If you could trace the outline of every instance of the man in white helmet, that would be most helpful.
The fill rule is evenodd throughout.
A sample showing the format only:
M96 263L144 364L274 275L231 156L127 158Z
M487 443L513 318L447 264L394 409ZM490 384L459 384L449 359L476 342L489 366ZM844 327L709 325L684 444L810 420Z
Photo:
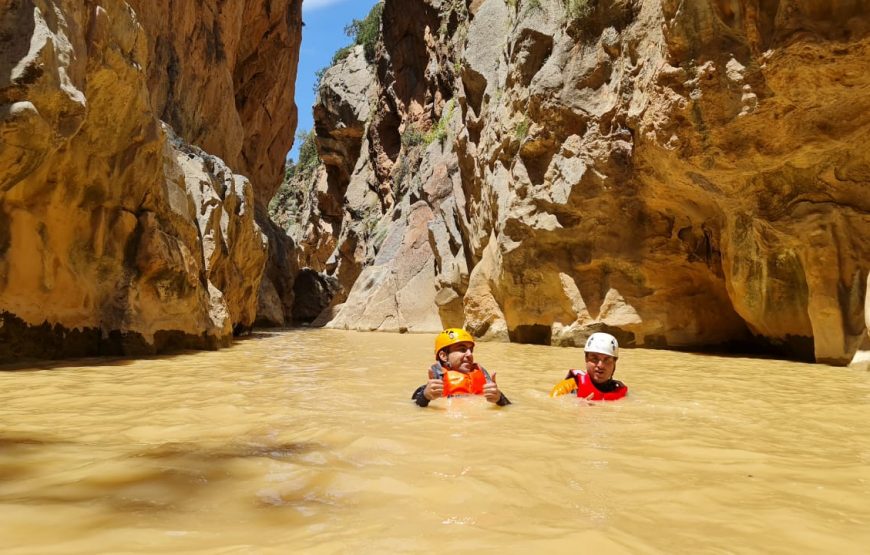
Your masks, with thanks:
M585 345L585 371L570 369L565 379L554 387L550 394L551 397L576 392L576 396L589 400L616 400L625 397L628 389L626 385L612 377L615 371L618 357L618 343L615 337L609 334L598 332L589 336Z

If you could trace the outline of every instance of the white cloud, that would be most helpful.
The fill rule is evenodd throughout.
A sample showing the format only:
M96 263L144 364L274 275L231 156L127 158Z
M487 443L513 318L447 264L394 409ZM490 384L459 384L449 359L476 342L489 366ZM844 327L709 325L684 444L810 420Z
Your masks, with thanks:
M345 2L347 0L303 0L303 13L309 12L325 8L336 4Z

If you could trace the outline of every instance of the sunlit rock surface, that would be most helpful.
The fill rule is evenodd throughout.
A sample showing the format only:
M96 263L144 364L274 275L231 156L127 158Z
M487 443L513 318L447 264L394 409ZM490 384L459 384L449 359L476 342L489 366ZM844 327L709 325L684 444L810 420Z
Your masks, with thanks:
M147 82L152 107L156 116L169 124L186 140L223 159L229 166L255 183L255 199L265 206L281 183L284 161L296 128L297 108L293 100L301 37L301 0L201 0L195 3L181 3L170 0L129 0L137 19L146 32L148 49Z
M568 14L562 1L456 3L437 0L386 0L383 17L383 42L378 53L375 109L362 138L318 134L322 152L360 152L353 173L367 176L367 195L378 195L364 217L349 203L350 188L335 187L347 172L326 156L330 181L323 187L346 214L331 260L351 252L370 252L344 303L321 318L333 326L363 329L432 329L463 324L480 337L576 346L593 330L611 331L626 345L684 348L741 348L846 365L865 335L866 276L870 267L870 154L866 146L870 133L870 16L865 2L641 1L587 2ZM334 112L317 125L359 129L358 115L336 124ZM370 234L345 232L349 222L375 221ZM430 257L426 264L417 236L428 229ZM398 294L410 286L415 295Z
M254 218L256 198L268 199L279 183L284 154L291 144L296 112L292 100L299 35L301 2L216 1L181 7L172 2L27 1L0 1L0 338L0 362L25 357L149 353L184 347L213 348L229 343L233 332L250 328L256 316L257 293L266 258L267 242Z

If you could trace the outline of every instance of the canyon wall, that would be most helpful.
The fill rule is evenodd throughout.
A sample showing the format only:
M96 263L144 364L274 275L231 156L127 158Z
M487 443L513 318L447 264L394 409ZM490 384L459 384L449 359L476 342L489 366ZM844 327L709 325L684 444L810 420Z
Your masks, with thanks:
M142 354L187 347L213 348L230 343L233 333L250 328L257 315L257 297L269 250L263 208L278 187L295 126L294 84L301 34L301 0L210 0L194 3L130 0L0 0L0 358L0 362L24 358L100 354Z
M626 345L689 349L740 348L835 364L847 364L866 335L865 308L870 252L870 61L870 1L716 0L515 1L387 0L384 5L381 40L374 65L366 66L359 55L346 58L325 75L315 112L317 139L324 165L298 228L302 263L336 280L343 287L315 323L350 329L435 331L444 326L464 326L482 338L559 345L580 345L591 331L611 331ZM364 86L342 87L350 74L370 76Z

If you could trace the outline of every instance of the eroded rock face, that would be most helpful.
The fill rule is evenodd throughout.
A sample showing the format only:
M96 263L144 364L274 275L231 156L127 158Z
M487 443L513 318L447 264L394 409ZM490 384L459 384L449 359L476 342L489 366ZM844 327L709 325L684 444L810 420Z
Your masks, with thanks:
M186 61L173 66L152 65L155 38L169 29L149 26L150 21L171 25L188 20L204 21L201 13L159 11L158 3L35 1L0 2L0 311L0 362L29 356L44 357L109 353L151 353L178 347L214 348L229 343L233 332L251 327L256 314L256 296L268 246L255 220L255 188L242 172L264 181L283 167L283 158L272 170L274 150L287 150L291 142L277 126L258 127L259 118L246 118L244 106L262 95L289 110L269 86L258 92L253 82L235 75L228 89L221 78L208 79L206 60L193 59L196 49L185 49ZM209 32L226 38L225 55L233 61L256 48L240 38L242 21L233 19L231 28L216 22ZM273 34L299 32L290 25L298 18L299 2L272 2ZM257 2L220 2L220 9L250 19L251 28L259 29ZM164 79L180 79L165 96L151 89L162 70ZM249 158L244 136L255 135L268 146ZM173 111L179 136L159 119ZM231 115L208 112L216 106L233 108ZM217 73L233 75L235 64L226 64ZM206 144L219 152L208 153L189 143ZM178 100L181 90L195 100L189 103ZM210 11L201 3L189 11ZM191 41L209 40L196 32ZM278 184L262 182L266 192ZM236 162L228 165L214 154Z
M229 166L255 183L255 200L263 206L271 199L281 182L285 158L297 125L297 108L294 102L295 78L301 40L301 0L206 0L190 5L167 0L129 0L129 4L146 33L148 53L147 82L152 108L156 116L169 124L186 140L223 159Z
M371 111L373 98L371 89L374 77L372 69L366 61L362 46L355 46L344 60L324 72L313 108L315 119L315 129L318 139L318 153L330 178L330 182L336 189L330 197L336 200L341 199L348 184L359 156L366 125L372 115ZM326 209L326 202L321 202L321 208Z
M412 245L421 224L428 229L432 255L428 266L404 249L386 250L376 237L355 237L355 248L377 253L354 284L346 303L329 317L339 327L394 329L396 320L369 315L383 295L393 314L413 319L395 294L407 282L385 285L404 273L418 279L416 300L433 298L440 322L419 311L419 329L461 325L486 338L579 346L591 331L609 330L628 345L687 348L740 345L822 362L846 364L865 335L865 281L870 261L870 159L865 145L870 133L870 100L865 93L870 77L870 19L865 2L639 1L590 2L570 15L561 1L519 2L515 9L498 0L460 4L434 0L386 1L383 18L383 47L378 56L377 111L362 142L382 208L385 237L403 237L401 245ZM406 140L440 128L439 146ZM348 248L347 237L338 239L336 253Z

